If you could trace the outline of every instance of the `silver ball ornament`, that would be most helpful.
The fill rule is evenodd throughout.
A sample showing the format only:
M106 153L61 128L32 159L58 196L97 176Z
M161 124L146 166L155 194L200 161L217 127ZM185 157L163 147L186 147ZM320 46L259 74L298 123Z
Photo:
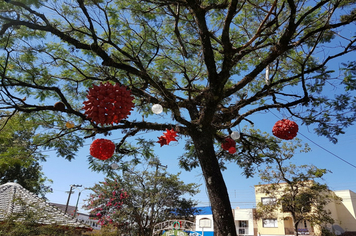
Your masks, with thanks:
M119 166L117 165L119 164L113 163L111 164L111 168L115 170L118 169Z
M159 104L154 104L151 109L154 114L159 114L163 112L163 107Z
M233 131L230 136L231 136L232 139L236 140L240 138L240 133L236 131Z

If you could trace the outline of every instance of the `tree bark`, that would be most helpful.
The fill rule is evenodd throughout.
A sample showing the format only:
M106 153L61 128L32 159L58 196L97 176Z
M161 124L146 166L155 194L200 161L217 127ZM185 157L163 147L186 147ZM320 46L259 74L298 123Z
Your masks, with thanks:
M193 140L196 149L208 192L209 197L211 204L213 214L214 228L214 236L236 236L236 230L235 226L234 219L228 194L224 179L223 178L215 152L214 147L214 139L210 132L206 129L204 129L193 131L191 136Z

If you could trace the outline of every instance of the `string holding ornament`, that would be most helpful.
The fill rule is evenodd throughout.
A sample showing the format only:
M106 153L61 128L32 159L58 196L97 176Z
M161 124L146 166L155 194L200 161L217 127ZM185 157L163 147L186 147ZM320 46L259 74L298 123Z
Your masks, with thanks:
M299 129L297 123L293 121L287 119L284 119L277 121L273 127L272 131L273 135L279 138L286 140L290 140L297 136L297 133Z
M103 139L97 139L93 141L93 142L90 146L90 155L96 158L101 160L105 160L110 158L113 156L115 149L115 145L111 140Z
M101 83L99 86L95 85L89 89L87 96L87 100L83 102L84 106L83 109L85 110L84 114L94 122L101 125L111 125L115 123L119 123L122 119L126 119L131 113L131 110L133 110L134 105L133 101L134 97L132 96L131 91L126 88L128 87L118 84L112 84L107 82L105 83Z

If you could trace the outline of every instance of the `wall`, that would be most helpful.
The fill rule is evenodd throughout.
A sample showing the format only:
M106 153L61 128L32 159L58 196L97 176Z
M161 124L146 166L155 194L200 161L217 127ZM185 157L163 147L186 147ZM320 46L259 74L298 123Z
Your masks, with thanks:
M342 198L342 203L338 204L333 203L328 205L328 207L331 211L333 217L335 221L334 227L336 225L341 227L343 230L348 231L356 231L356 193L353 192L349 190L341 190L339 191L334 191L334 192L337 196Z

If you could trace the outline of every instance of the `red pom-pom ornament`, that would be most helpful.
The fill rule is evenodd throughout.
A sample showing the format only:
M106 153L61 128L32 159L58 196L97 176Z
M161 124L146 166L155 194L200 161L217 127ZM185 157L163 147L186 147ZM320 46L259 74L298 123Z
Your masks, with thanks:
M105 139L98 139L94 140L90 147L90 155L101 160L105 160L110 158L113 156L115 149L115 145L112 141Z
M273 135L274 135L279 138L286 140L290 140L297 136L298 129L299 129L297 124L293 121L291 121L287 119L283 119L276 122L272 130Z
M226 138L224 142L224 143L221 144L221 147L225 150L229 151L230 154L234 154L236 151L236 143L233 139L229 138Z
M108 82L106 83L101 83L99 86L95 85L89 89L87 96L87 100L83 102L84 106L85 113L84 114L94 122L98 124L105 125L111 125L114 123L119 123L123 119L127 118L131 114L131 110L133 110L134 103L131 101L134 99L131 95L131 91L126 89L128 87L117 84L114 85Z

